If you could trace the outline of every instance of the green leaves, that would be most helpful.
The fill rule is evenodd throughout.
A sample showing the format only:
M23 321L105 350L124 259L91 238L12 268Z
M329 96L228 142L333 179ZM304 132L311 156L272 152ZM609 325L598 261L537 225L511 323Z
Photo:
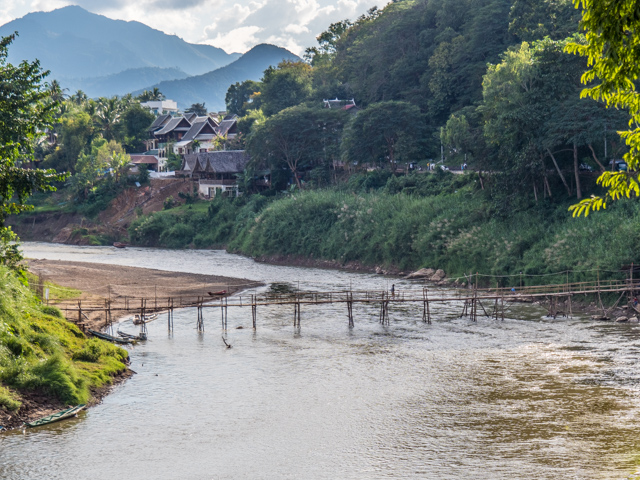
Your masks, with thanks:
M583 16L581 26L586 32L586 44L569 43L566 48L567 52L587 57L589 68L582 77L582 83L586 84L597 79L601 82L582 91L582 96L605 102L607 106L627 110L631 117L629 124L630 130L618 132L630 149L624 157L628 168L628 172L603 172L597 183L608 189L604 199L597 197L587 200L593 203L573 205L570 209L574 212L574 216L587 215L591 210L606 206L606 199L614 201L624 197L640 196L637 178L640 161L640 129L636 127L640 122L640 96L635 87L640 74L640 4L634 0L601 1L591 0L573 0L576 8L582 7Z

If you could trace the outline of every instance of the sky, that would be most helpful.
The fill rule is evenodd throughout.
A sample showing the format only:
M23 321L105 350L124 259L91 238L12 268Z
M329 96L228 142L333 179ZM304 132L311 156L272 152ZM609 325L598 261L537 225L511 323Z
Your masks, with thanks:
M223 49L229 53L236 52L244 53L256 44L269 43L283 47L301 56L306 48L316 45L316 36L326 29L331 23L346 19L354 20L373 6L383 7L387 0L208 0L0 0L0 25L35 11L49 11L69 5L78 5L93 13L101 14L113 19L138 21L168 34L174 34L191 43L209 44Z

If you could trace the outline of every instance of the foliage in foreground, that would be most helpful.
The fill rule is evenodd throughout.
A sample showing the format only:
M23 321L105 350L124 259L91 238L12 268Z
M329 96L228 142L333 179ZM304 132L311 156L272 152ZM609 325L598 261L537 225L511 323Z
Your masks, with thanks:
M124 370L128 353L123 349L96 339L87 340L75 325L65 320L57 309L42 305L30 290L19 282L14 273L5 267L0 267L0 407L11 411L20 408L20 394L30 391L41 391L66 403L73 404L84 403L90 399L90 389L110 382L113 375Z
M607 106L625 110L630 114L629 129L619 133L630 149L624 156L628 169L620 172L603 172L597 182L608 190L603 198L594 196L570 207L574 215L588 215L590 210L606 208L608 200L615 201L623 198L640 197L640 185L637 180L640 169L640 99L637 80L640 76L640 42L638 38L638 5L636 1L628 0L613 2L599 2L591 0L575 0L576 7L581 5L583 14L581 28L586 31L586 44L574 43L567 46L568 51L588 58L589 68L582 77L582 82L588 86L583 91L581 96L603 101ZM597 77L599 84L590 85Z

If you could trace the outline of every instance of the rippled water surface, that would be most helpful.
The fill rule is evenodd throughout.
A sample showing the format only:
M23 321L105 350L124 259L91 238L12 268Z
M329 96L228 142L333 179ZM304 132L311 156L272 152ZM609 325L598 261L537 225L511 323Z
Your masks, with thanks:
M234 348L223 347L219 310L205 310L205 334L197 334L195 309L176 311L174 333L168 334L164 315L149 325L150 341L131 348L132 368L138 373L106 398L102 404L69 421L27 431L0 435L0 479L108 479L123 478L178 479L370 479L374 478L483 479L623 479L635 472L640 448L637 431L640 409L637 366L640 355L640 327L636 324L593 323L585 318L547 320L541 306L513 306L503 323L483 317L476 323L460 317L461 304L433 306L434 322L430 326L421 322L421 306L391 307L389 327L379 325L377 306L354 306L355 328L349 330L345 306L303 307L301 331L293 330L293 311L279 307L258 309L258 330L252 331L250 308L229 309L227 340ZM391 280L380 276L303 268L275 267L218 251L169 251L148 249L69 246L27 243L24 251L30 257L106 263L241 277L266 282L287 282L303 290L352 288L387 289ZM410 283L394 280L400 293ZM125 322L121 329L134 333L136 327Z

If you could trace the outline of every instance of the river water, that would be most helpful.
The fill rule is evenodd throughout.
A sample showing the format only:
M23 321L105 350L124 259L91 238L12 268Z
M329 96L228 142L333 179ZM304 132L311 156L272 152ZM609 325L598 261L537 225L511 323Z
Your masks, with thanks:
M462 305L433 306L433 325L421 322L421 307L390 307L390 326L379 325L377 307L354 306L355 328L349 330L345 306L313 308L303 306L300 332L293 329L293 311L276 308L259 308L257 331L252 331L250 308L229 309L227 340L234 347L227 350L222 342L219 311L205 310L205 332L198 335L194 308L175 312L174 333L168 334L164 315L149 325L149 341L130 348L133 369L138 373L106 397L103 403L72 420L27 431L0 435L0 479L374 479L397 478L452 479L610 479L635 478L640 450L638 430L640 408L638 361L640 354L640 327L636 324L595 323L585 318L547 320L541 307L529 305L511 308L504 323L479 316L477 324L458 316ZM388 288L393 280L399 293L411 284L375 275L316 269L271 266L220 251L174 251L132 248L86 247L28 243L23 246L28 257L105 263L247 278L270 284L277 281L305 290ZM124 323L121 329L134 332L134 326Z

